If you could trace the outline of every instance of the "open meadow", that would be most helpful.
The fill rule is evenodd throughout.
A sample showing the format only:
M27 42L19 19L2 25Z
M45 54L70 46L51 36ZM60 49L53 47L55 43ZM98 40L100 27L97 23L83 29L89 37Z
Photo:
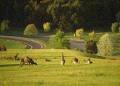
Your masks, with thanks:
M32 50L33 49L28 50L24 49L8 49L8 51L4 52L0 52L1 58L0 63L0 86L120 86L120 60L104 59L94 58L90 59L93 61L93 64L85 64L84 60L88 58L81 53L77 51L72 50L54 49L42 49L36 50L38 49ZM15 55L16 53L20 53L19 57L31 56L34 60L34 61L38 63L38 65L25 65L21 67L19 64L20 62L19 60L17 61L10 59L3 59L2 57L6 57L11 55L11 57ZM66 62L65 66L60 65L60 61L61 53L62 51L65 57L66 61ZM79 59L79 63L77 64L73 64L71 60L72 60L74 56L77 56ZM45 58L49 59L50 60L49 62L45 62Z

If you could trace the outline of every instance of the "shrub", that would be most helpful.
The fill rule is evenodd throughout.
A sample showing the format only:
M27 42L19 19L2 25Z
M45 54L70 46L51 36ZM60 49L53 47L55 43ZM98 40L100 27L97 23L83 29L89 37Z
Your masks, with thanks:
M1 32L3 32L9 28L9 24L8 26L9 22L9 20L3 20L1 23L0 28Z
M44 23L43 26L44 32L49 32L51 28L51 24L48 22Z
M0 45L0 51L7 51L7 50L6 46L2 45Z
M119 32L119 23L118 22L114 22L114 24L113 22L111 28L112 32L116 33L114 32Z
M59 32L58 30L55 36L50 38L48 42L48 48L54 48L58 49L65 48L69 48L69 44L70 45L68 40L66 38L65 40L64 33L63 32L59 30Z
M95 36L95 34L94 30L90 33L89 34L89 40L94 40Z
M80 38L80 39L83 38L84 29L80 28L82 29L77 29L75 33L75 37Z
M24 31L24 35L29 36L34 36L38 34L38 31L35 25L33 24L28 24L25 29Z
M120 22L120 11L116 14L116 18L117 22Z
M120 26L119 28L119 33L120 31Z
M98 45L98 54L102 56L109 56L113 55L113 45L111 36L107 33L102 36L100 37L97 47Z
M89 41L87 41L86 46L86 51L87 53L96 54L97 52L97 46L95 41L91 40Z

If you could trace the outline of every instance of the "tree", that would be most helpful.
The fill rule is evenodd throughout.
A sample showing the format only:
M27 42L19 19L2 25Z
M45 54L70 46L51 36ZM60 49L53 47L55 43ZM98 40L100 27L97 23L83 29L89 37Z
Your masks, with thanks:
M117 21L118 19L117 23L120 19L119 18L120 4L120 0L0 0L0 21L5 20L7 19L11 21L11 26L15 27L16 26L23 26L32 23L37 24L35 25L43 27L42 26L42 24L47 21L50 21L55 28L58 27L62 27L62 29L66 30L70 30L74 29L74 30L79 27L83 27L88 30L90 30L90 28L92 28L96 27L97 31L99 29L97 28L102 26L106 27L110 27L112 22L116 21L116 19L115 15L118 14ZM103 28L102 28L102 30L106 30ZM108 28L107 30L109 30ZM101 31L101 28L100 29Z
M110 34L107 33L102 36L100 37L97 47L98 45L98 54L102 56L109 56L113 55L113 46L112 39L110 35Z
M94 40L95 38L95 31L94 30L88 34L89 36L89 40Z
M84 30L82 27L81 29L77 29L75 33L75 37L82 39L83 38Z
M51 28L51 26L50 22L47 22L43 24L44 33L45 32L49 32Z
M58 30L55 35L55 36L50 38L48 42L48 48L55 48L59 49L64 48L69 48L69 44L70 45L68 40L66 38L65 40L64 33L60 30Z
M70 30L71 28L71 23L75 23L73 24L77 23L78 25L78 18L79 20L77 13L78 12L79 12L80 5L80 1L78 0L53 0L53 2L48 6L47 11L52 17L54 22L55 25L56 23L56 26L65 30Z
M86 52L92 54L96 54L98 51L96 42L92 40L88 40L90 41L87 41L86 46Z
M9 29L9 20L3 20L1 23L0 28L1 32L5 32L4 31Z
M113 33L118 32L119 32L119 27L120 27L118 22L114 22L114 24L113 22L111 28L112 32L115 32Z
M24 35L29 36L36 36L38 33L38 31L35 25L33 24L28 24L25 29L24 31Z
M117 22L119 22L120 24L120 11L116 14L116 18Z

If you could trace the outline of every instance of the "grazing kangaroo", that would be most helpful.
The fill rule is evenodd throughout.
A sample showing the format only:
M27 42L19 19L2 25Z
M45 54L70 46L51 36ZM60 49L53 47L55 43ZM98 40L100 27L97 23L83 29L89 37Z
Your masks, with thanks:
M23 58L20 60L20 64L21 66L26 64L30 65L31 64L32 65L34 65L32 64L37 65L37 63L33 61L33 59L27 56L28 57Z
M19 60L18 56L19 54L18 52L14 57L15 60Z
M65 66L63 65L65 65L65 61L63 53L62 54L61 61L61 65Z
M93 63L89 57L88 60L88 64L89 64Z
M45 62L50 62L52 60L45 58Z
M73 57L73 64L77 64L79 61L77 60L79 59L75 57L74 59Z
M89 57L85 62L87 63L85 64L92 64L93 63Z

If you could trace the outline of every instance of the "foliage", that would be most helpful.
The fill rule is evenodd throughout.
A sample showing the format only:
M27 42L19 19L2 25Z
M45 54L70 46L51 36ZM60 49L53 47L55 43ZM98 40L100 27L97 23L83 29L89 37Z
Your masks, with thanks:
M5 32L4 31L9 29L9 25L7 24L9 24L9 20L3 20L1 23L0 28L1 32Z
M7 49L5 45L0 45L0 51L6 51Z
M113 46L114 51L113 49L113 55L116 56L118 55L119 57L120 53L120 34L113 33L111 34Z
M59 31L57 31L55 36L50 38L48 42L48 48L58 48L56 49L61 48L69 48L69 44L70 45L68 40L66 39L65 39L64 35L64 31L63 33L60 29Z
M119 22L120 24L120 11L116 14L116 18L117 22Z
M44 33L45 32L49 32L51 28L51 26L50 22L47 22L43 24Z
M112 32L115 32L113 33L118 32L119 32L119 27L120 27L118 22L114 22L114 24L113 22L111 28Z
M94 40L95 38L95 31L94 30L90 33L89 34L89 40Z
M24 31L24 35L29 36L34 36L38 34L38 31L35 25L33 24L28 24L25 29Z
M98 54L102 56L109 56L113 55L113 48L112 37L110 36L111 35L107 33L105 34L104 35L100 37L98 44Z
M8 0L0 0L1 11L0 15L0 19L7 19L11 20L11 23L12 27L19 26L23 26L30 23L34 23L38 26L42 25L45 21L51 21L55 28L60 25L61 27L62 25L62 29L75 29L79 27L85 27L88 29L95 27L102 27L100 26L111 27L108 25L114 21L115 21L115 15L118 14L117 20L119 20L119 15L120 7L120 0L81 0ZM100 28L99 30L104 30L104 28ZM109 30L108 28L107 30ZM99 10L101 11L98 11Z
M71 25L72 23L75 24L77 23L78 25L78 18L79 20L78 15L77 13L80 7L80 1L78 0L67 0L69 1L63 0L53 0L53 2L48 6L47 11L51 16L52 16L53 20L57 26L63 29L71 29ZM76 8L78 9L75 9Z
M95 41L91 40L89 41L87 41L86 46L86 52L92 54L96 54L98 50L97 49L97 45Z
M83 38L84 30L82 27L81 29L77 29L75 33L75 37L82 39Z

